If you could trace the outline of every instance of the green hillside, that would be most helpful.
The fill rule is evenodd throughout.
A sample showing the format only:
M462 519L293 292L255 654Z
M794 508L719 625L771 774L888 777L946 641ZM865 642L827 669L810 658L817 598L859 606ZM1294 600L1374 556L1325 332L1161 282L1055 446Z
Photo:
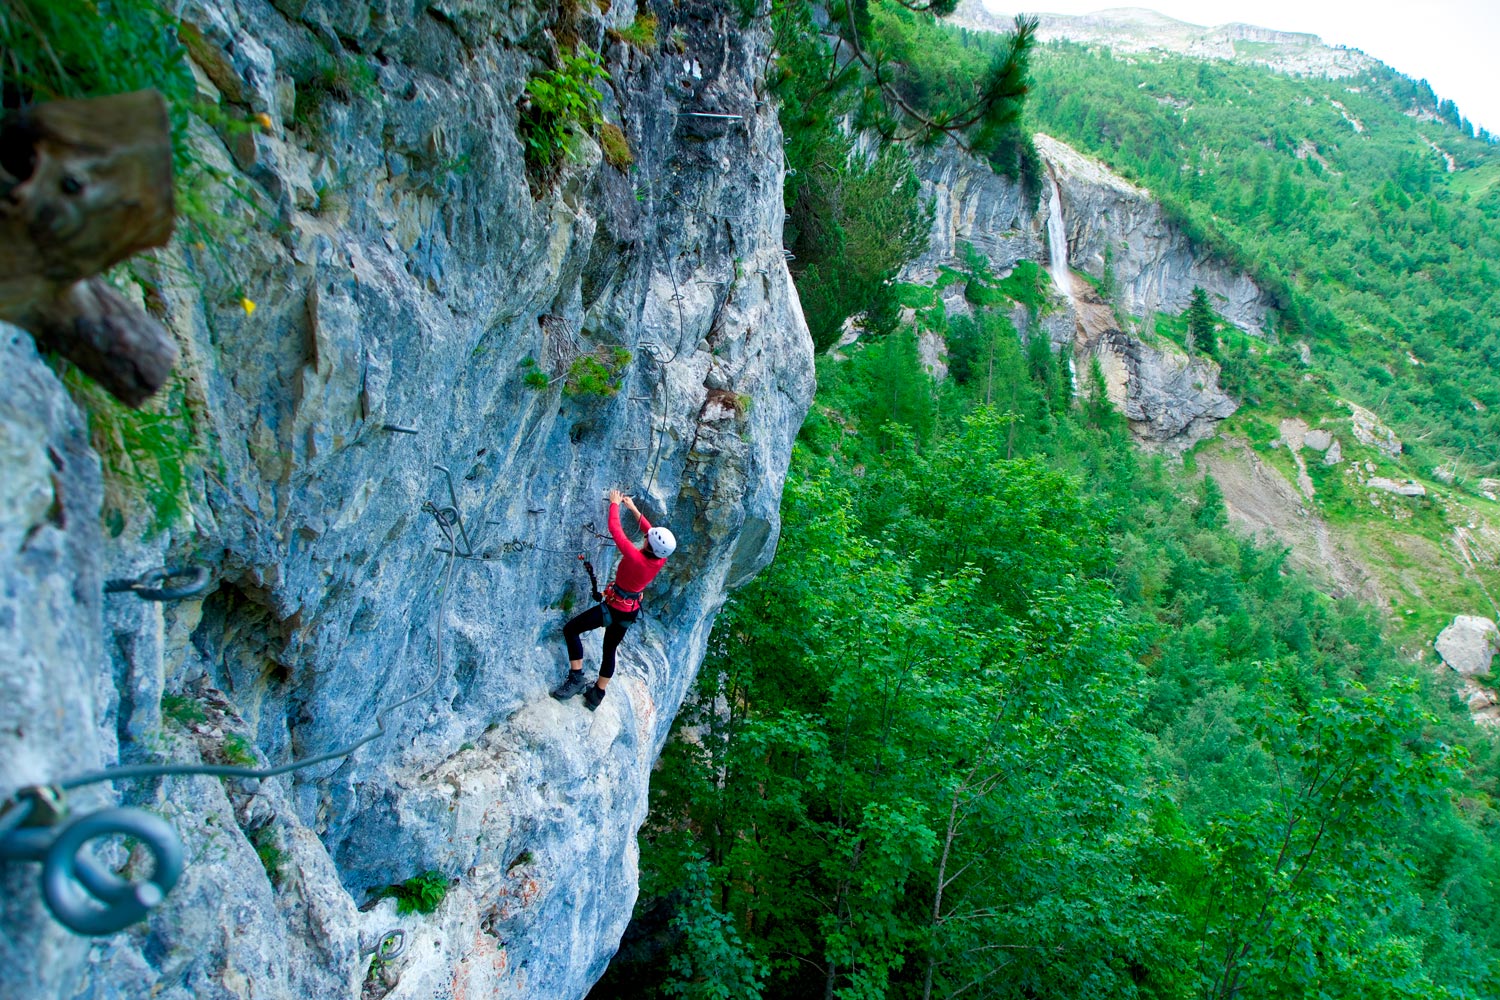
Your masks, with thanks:
M1387 70L1335 81L1281 75L1262 68L1172 56L1114 58L1106 52L1056 42L1039 49L1033 62L1037 96L1028 109L1039 128L1089 152L1152 191L1193 234L1262 281L1282 307L1277 333L1284 339L1307 339L1332 390L1378 410L1409 445L1414 462L1427 469L1456 460L1462 470L1493 475L1500 465L1500 273L1500 149L1461 130L1456 108L1443 120L1430 89Z

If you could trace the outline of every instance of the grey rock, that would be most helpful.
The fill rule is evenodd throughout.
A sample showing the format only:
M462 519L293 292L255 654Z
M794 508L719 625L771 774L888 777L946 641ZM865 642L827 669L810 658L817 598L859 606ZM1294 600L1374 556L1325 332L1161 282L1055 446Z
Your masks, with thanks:
M1343 459L1341 447L1339 440L1334 438L1324 454L1322 464L1326 466L1333 466L1339 464Z
M1177 313L1187 308L1194 287L1204 287L1215 310L1241 330L1258 336L1263 331L1270 306L1269 297L1246 275L1213 258L1172 225L1150 193L1120 178L1098 161L1080 154L1064 143L1039 133L1034 137L1038 151L1060 185L1068 236L1070 266L1102 278L1107 251L1124 310L1141 319L1158 312Z
M1452 623L1440 633L1434 644L1437 652L1445 664L1465 677L1489 675L1491 664L1496 653L1500 651L1500 630L1494 621L1483 617L1457 614Z
M1413 481L1399 482L1383 477L1371 476L1365 484L1369 488L1403 496L1414 497L1426 495L1425 487Z
M1377 64L1360 50L1325 45L1316 34L1280 31L1236 22L1207 27L1184 22L1144 8L1120 7L1079 15L1041 14L1037 38L1044 42L1062 39L1109 48L1120 53L1174 52L1200 59L1220 59L1266 66L1287 73L1336 79L1361 74ZM962 0L951 21L971 30L1008 31L1014 16L994 11L978 0Z
M1351 432L1359 443L1379 450L1390 458L1399 458L1402 453L1402 443L1390 428L1383 424L1373 412L1357 404L1347 401L1342 402L1351 410Z
M790 447L813 394L811 344L782 255L782 144L774 108L757 99L769 38L741 28L734 4L671 8L660 30L682 27L688 52L669 58L611 45L604 115L622 124L637 158L631 175L613 170L586 137L551 190L534 195L525 176L515 110L534 63L536 11L455 0L427 6L312 0L194 0L206 46L194 55L220 91L278 117L283 94L316 70L305 42L351 60L379 49L384 60L374 92L327 96L311 120L231 151L204 129L205 155L228 171L240 163L276 225L227 198L222 210L248 230L205 253L182 241L137 266L160 286L167 322L182 343L186 399L161 419L193 427L211 460L187 465L187 515L159 533L145 504L114 497L124 523L104 536L99 467L78 412L23 334L5 328L0 415L0 793L121 760L221 761L233 736L270 764L346 746L384 725L385 734L345 757L257 784L188 777L99 787L77 797L76 807L123 801L165 814L189 847L184 880L146 924L94 947L60 930L38 902L36 866L6 865L0 955L24 997L302 998L356 996L379 935L400 925L408 947L383 973L394 996L583 997L613 954L638 892L636 833L646 814L648 779L729 589L746 583L773 556ZM587 597L578 552L609 570L603 493L617 485L678 536L680 549L647 594L647 613L623 644L614 686L596 714L546 696L566 668L559 626ZM99 595L102 579L189 557L212 568L213 591L172 606ZM362 910L374 891L432 868L453 881L435 914L396 917L391 899ZM614 396L569 397L562 381L578 357L628 350ZM448 540L423 503L452 504L439 464L451 469L457 505L479 558L458 560L446 587ZM210 717L190 729L163 716L162 692L195 698ZM585 5L583 40L603 48L605 21ZM525 359L557 382L542 391L522 383ZM254 847L282 852L274 885ZM688 110L738 114L737 120L693 118ZM614 7L609 23L628 23L629 4ZM596 667L598 632L584 643Z
M1252 280L1199 250L1169 222L1152 197L1058 141L1039 133L1034 139L1057 184L1063 209L1069 267L1103 277L1107 249L1124 311L1147 324L1156 313L1186 309L1195 286L1207 289L1221 314L1247 332L1261 334L1270 302ZM1124 332L1112 309L1081 281L1072 281L1075 292L1062 308L1038 317L1019 309L1013 319L1024 337L1041 327L1055 348L1070 347L1076 359L1099 358L1111 400L1125 413L1137 435L1147 442L1176 452L1211 433L1216 422L1233 413L1237 404L1219 389L1217 365L1209 358L1189 356L1167 341ZM922 195L935 205L934 223L926 252L902 271L902 281L934 282L941 267L965 268L965 244L983 254L994 274L1005 275L1019 260L1047 261L1047 203L1031 202L1020 187L950 144L915 153ZM971 311L956 290L943 297L950 316Z
M1327 430L1313 429L1305 433L1302 444L1308 449L1319 452L1325 452L1335 442L1332 436Z

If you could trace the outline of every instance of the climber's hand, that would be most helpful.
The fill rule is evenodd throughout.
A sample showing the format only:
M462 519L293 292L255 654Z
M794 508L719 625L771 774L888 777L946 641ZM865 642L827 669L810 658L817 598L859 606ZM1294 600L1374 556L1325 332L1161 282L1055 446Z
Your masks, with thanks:
M623 495L618 489L611 488L608 493L608 498L610 505L622 503Z

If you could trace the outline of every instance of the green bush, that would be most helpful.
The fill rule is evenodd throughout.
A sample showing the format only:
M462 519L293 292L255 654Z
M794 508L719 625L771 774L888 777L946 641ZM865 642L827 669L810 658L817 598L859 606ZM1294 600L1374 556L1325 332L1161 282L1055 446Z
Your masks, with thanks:
M338 58L336 62L308 83L297 87L292 118L293 125L308 126L313 124L323 105L330 97L346 104L356 99L372 99L379 91L374 68L364 59L345 55Z
M191 724L206 721L206 714L201 704L191 697L168 692L163 694L160 704L161 716L167 721L176 723L188 728Z
M141 506L151 513L144 530L151 535L168 529L187 515L191 505L193 481L204 464L204 449L194 421L194 408L188 400L185 382L175 378L141 409L126 408L72 366L66 366L61 378L77 404L88 413L91 445L100 456L106 490L106 506L116 511ZM119 530L124 530L123 515L117 513Z
M551 380L546 373L540 370L534 357L528 356L521 361L519 366L523 373L522 378L524 384L533 389L540 391L546 390L551 385Z
M432 914L445 898L449 885L449 879L438 870L429 870L402 882L378 889L375 893L375 899L395 898L398 916L414 913Z
M621 347L602 348L578 358L571 364L564 380L564 394L574 397L596 396L607 397L615 395L619 388L619 376L632 357L629 351Z
M605 122L601 127L600 140L606 161L612 166L622 171L626 170L634 163L634 157L624 132L617 124Z
M561 67L534 75L528 85L519 118L519 133L524 145L528 172L535 181L547 182L555 175L565 157L575 153L577 132L590 131L600 124L599 107L602 95L593 82L610 79L608 72L603 68L599 54L581 43L577 55L563 55Z
M648 50L656 48L658 20L652 12L638 12L633 22L627 29L611 32L612 36L639 49Z
M287 859L272 825L268 824L252 832L248 838L258 857L273 887L280 887L283 879L283 867Z
M221 750L222 757L227 764L237 767L251 768L256 766L257 762L251 742L240 734L230 733L225 736Z

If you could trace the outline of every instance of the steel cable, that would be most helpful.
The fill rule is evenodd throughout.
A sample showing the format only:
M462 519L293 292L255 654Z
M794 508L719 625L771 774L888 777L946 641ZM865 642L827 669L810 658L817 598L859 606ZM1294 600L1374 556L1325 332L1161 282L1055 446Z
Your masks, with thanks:
M436 669L431 679L424 687L376 713L376 728L355 742L332 751L269 768L255 768L218 765L155 764L123 765L101 769L59 782L55 787L66 791L104 782L174 776L206 776L263 780L300 770L348 755L386 734L386 715L433 691L443 676L443 636L447 602L456 561L451 527L438 518L438 525L449 541L449 551L443 579L436 625Z

